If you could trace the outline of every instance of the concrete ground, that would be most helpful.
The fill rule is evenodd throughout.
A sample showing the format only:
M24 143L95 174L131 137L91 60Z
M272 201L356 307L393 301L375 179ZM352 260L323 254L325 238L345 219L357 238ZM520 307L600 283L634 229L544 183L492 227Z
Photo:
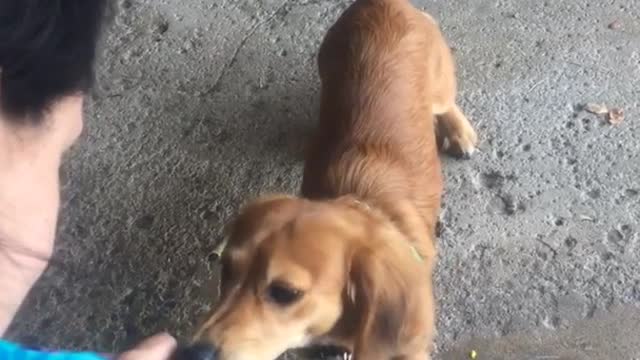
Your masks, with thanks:
M301 177L300 147L316 119L318 95L315 55L323 34L350 1L340 0L120 0L120 12L110 30L99 70L99 85L87 110L86 137L74 150L63 170L64 203L55 260L20 313L11 335L24 341L54 347L79 347L106 351L123 348L156 331L168 329L184 337L216 297L217 259L210 255L219 239L223 223L243 200L265 191L297 192ZM465 359L472 348L477 350L480 359L640 359L640 50L640 9L634 0L589 1L467 0L457 1L423 0L414 2L438 18L456 53L459 69L461 105L478 128L482 151L470 161L445 160L447 187L437 276L439 309L438 359ZM600 103L625 109L625 119L619 126L608 125L604 118L581 110L583 103Z

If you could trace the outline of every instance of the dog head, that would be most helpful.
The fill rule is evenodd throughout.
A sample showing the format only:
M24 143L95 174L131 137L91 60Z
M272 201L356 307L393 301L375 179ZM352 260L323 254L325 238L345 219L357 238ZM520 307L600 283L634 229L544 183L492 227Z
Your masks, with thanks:
M409 339L420 337L426 321L430 321L432 304L430 297L430 279L416 259L407 240L388 222L356 206L339 201L317 202L290 197L278 196L258 200L243 209L229 229L228 242L222 257L221 297L217 307L196 334L195 342L209 344L219 359L230 360L259 359L274 359L287 350L308 345L319 340L329 338L339 342L366 359L376 359L385 354L393 353Z

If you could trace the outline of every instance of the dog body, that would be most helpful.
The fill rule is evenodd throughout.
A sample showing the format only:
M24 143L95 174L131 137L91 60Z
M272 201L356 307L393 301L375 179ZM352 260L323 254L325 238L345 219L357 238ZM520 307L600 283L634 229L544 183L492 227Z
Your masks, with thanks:
M456 88L453 64L448 48L434 22L413 7L405 0L361 0L347 10L327 34L319 52L319 68L322 84L320 121L306 163L302 188L303 196L313 199L337 198L349 195L384 213L427 258L435 258L433 237L439 210L443 184L435 134L434 109L453 108Z
M333 341L352 348L358 359L385 359L408 354L422 355L433 337L435 307L432 294L431 273L436 259L435 228L438 217L443 183L435 133L434 107L443 108L455 98L455 84L452 59L436 25L406 1L368 0L356 2L330 29L321 46L318 60L320 76L322 82L320 120L306 163L301 194L310 199L341 199L353 202L363 212L375 213L381 222L391 224L400 232L406 247L413 247L419 254L421 261L405 254L396 260L388 259L388 267L409 266L412 274L395 274L404 280L391 278L390 268L382 268L373 281L386 284L388 294L366 294L388 298L380 299L391 313L374 315L389 321L387 329L360 329L342 334L340 325L331 336ZM390 250L385 238L379 245L371 239L365 239L379 258L387 257ZM407 288L390 289L394 285ZM344 322L358 321L352 318ZM392 262L403 261L402 265Z
M321 46L318 62L322 85L320 120L306 159L301 198L288 196L265 197L246 206L229 228L227 247L224 253L220 304L198 332L195 339L214 344L220 358L226 360L273 359L288 349L318 342L330 342L346 347L359 360L426 359L434 337L435 307L432 285L432 273L436 259L435 230L443 187L436 133L454 154L472 153L476 141L475 132L455 103L456 86L453 61L448 47L434 21L405 0L357 0L330 29Z

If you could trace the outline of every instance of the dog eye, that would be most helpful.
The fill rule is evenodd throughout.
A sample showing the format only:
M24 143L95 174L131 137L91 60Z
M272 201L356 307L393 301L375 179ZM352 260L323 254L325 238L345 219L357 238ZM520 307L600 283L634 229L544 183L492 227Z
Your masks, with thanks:
M272 282L267 289L267 296L269 300L281 306L285 306L290 305L299 300L302 294L302 291L295 289L291 287L287 284L280 282Z

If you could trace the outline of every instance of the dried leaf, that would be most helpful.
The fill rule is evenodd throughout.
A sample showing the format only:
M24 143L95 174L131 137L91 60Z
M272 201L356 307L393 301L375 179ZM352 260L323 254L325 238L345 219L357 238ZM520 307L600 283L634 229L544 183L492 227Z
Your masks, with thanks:
M612 108L608 113L608 117L607 119L609 123L613 125L617 125L621 123L624 119L624 110L620 108Z
M609 112L609 111L605 105L597 104L593 103L589 103L584 106L584 110L591 113L599 115L606 114Z

